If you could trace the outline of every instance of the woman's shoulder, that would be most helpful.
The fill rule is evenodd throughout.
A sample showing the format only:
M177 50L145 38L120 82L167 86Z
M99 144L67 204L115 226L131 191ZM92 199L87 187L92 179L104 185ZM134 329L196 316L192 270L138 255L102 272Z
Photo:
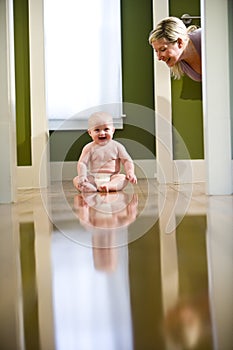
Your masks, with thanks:
M189 37L193 40L193 38L200 39L201 39L202 29L203 28L196 28L196 29L188 33Z
M198 53L201 57L201 43L202 29L200 28L198 28L193 31L189 33L189 37L193 43L195 47L198 52Z

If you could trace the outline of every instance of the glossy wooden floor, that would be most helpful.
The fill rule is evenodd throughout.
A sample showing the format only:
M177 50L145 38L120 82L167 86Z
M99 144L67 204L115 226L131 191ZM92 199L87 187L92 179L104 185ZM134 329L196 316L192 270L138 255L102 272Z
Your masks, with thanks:
M153 180L140 180L134 188L129 187L123 192L107 194L91 194L83 196L75 191L70 182L53 183L49 189L20 191L17 203L10 205L0 205L1 220L0 225L1 238L0 253L1 302L0 311L0 350L34 349L53 350L149 350L211 349L233 350L233 196L206 196L204 184L160 186Z

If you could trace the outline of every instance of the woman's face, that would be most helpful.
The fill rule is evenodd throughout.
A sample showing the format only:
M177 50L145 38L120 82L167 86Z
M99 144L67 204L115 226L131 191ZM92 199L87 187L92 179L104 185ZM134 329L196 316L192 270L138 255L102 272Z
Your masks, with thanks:
M157 55L158 59L163 61L170 67L174 66L180 59L182 52L183 54L184 44L181 38L174 42L168 42L165 38L161 38L157 40L154 40L151 44Z

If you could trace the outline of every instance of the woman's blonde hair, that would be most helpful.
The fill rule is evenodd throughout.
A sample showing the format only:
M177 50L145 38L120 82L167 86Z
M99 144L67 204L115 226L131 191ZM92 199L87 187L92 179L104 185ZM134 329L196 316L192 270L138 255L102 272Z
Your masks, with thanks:
M193 25L187 28L181 19L180 19L176 17L166 17L159 22L154 30L151 31L149 35L149 42L151 46L154 40L155 41L156 41L162 38L164 38L167 42L171 43L175 43L180 37L184 42L188 40L188 33L196 29L197 27ZM170 68L172 75L175 79L180 79L180 78L183 74L183 72L179 63L177 63L172 67Z

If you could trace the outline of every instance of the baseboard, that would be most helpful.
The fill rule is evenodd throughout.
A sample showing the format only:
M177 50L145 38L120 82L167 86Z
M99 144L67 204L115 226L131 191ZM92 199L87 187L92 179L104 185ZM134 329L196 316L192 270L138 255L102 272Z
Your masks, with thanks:
M17 188L21 189L33 188L38 187L40 186L35 186L33 172L34 170L32 166L17 166Z
M191 183L206 182L206 165L205 160L174 160L174 183L184 183L193 182ZM77 164L76 162L50 162L50 180L53 181L68 180L72 180L77 174L76 168ZM135 160L135 166L136 174L138 178L156 178L156 160L152 159L147 160ZM35 188L39 187L38 184L35 184L32 167L17 167L17 188ZM233 173L233 159L232 161L232 175ZM232 178L232 189L233 187L233 176Z
M174 160L174 183L190 183L205 182L206 178L205 160ZM77 174L77 169L76 171L77 163L75 162L50 162L50 175L51 181L72 180ZM145 160L143 159L141 160L134 160L135 166L135 170L136 174L139 179L146 178L156 178L156 159L149 159Z
M233 192L233 159L231 163L231 168L232 170L231 169L232 179L232 194Z
M174 183L194 183L205 182L206 180L206 164L205 160L175 160L173 166L174 164L173 177Z
M70 180L72 180L77 174L77 162L50 162L50 177L51 181ZM134 160L136 176L139 178L155 178L156 176L156 160L152 159L147 159L149 160Z
M205 182L206 177L205 162L204 160L174 160L174 183L188 183ZM77 174L77 162L50 162L50 180L53 181L68 180L72 180ZM135 166L135 171L138 179L149 178L156 178L156 159L148 159L146 160L142 159L140 160L134 160ZM17 178L18 188L30 188L39 187L39 185L35 183L32 167L17 167ZM232 163L232 170L233 168L233 161Z

